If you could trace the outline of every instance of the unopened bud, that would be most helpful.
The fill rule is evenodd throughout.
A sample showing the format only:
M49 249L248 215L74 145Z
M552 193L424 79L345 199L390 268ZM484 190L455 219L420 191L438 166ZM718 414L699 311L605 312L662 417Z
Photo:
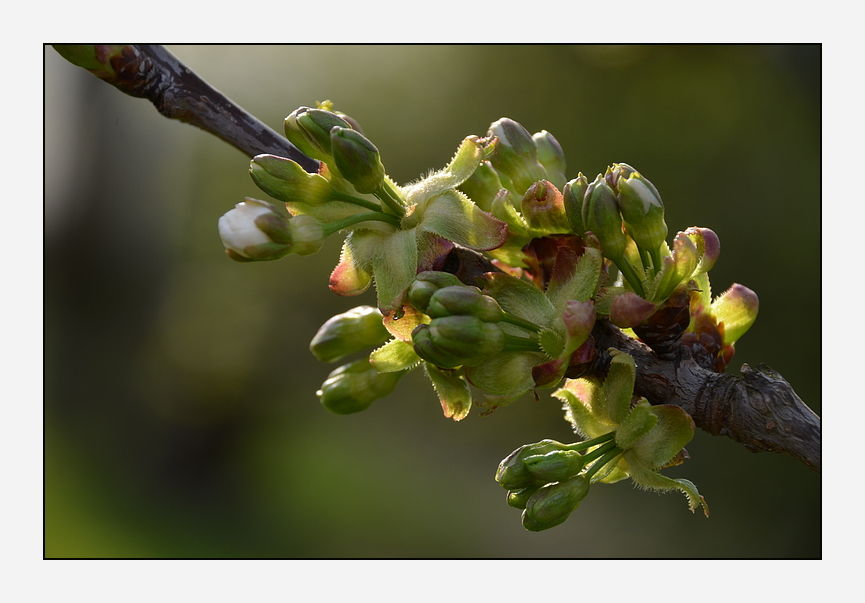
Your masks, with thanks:
M426 313L430 299L435 292L444 287L461 285L459 278L450 273L435 271L425 271L418 274L408 289L408 300L414 307L422 312Z
M552 451L565 449L566 445L554 440L545 439L535 443L524 445L515 450L499 463L495 479L502 487L508 490L519 490L530 486L536 482L535 476L529 471L524 462L527 457L545 454Z
M593 232L599 241L604 253L609 259L616 260L623 255L627 246L627 238L622 229L622 218L620 214L615 193L600 174L588 187L586 193L582 210L583 223L587 231Z
M334 127L351 128L348 122L334 113L324 110L301 107L290 114L285 121L285 130L286 136L290 142L306 155L322 161L328 162L332 159L330 131Z
M525 528L531 531L541 531L563 523L578 506L588 493L590 484L589 480L583 475L577 475L564 481L548 484L539 489L527 502L525 511L522 516L522 521Z
M529 456L524 459L524 463L529 471L541 482L548 483L565 480L580 473L584 465L582 456L579 452L571 450L558 450L542 454Z
M503 118L491 124L488 134L489 138L494 136L499 140L496 144L495 151L490 161L496 170L508 176L516 188L514 192L523 193L535 182L547 177L544 167L538 162L538 151L536 143L529 132L520 124L508 118Z
M587 229L584 224L582 216L582 208L586 191L588 189L589 183L584 175L581 172L578 177L568 182L562 191L564 205L566 214L572 229L576 233L580 235L584 234Z
M759 301L755 292L740 284L734 284L711 304L711 311L719 325L723 324L723 337L725 345L732 345L748 331L755 321L759 310Z
M496 301L491 297L482 294L480 290L475 287L459 285L442 288L434 292L425 311L432 318L436 318L454 315L472 315L486 322L498 322L505 318L504 312Z
M565 210L562 193L550 182L546 180L540 180L530 186L523 197L521 203L521 212L523 218L531 228L540 230L547 234L568 233L571 229Z
M566 164L564 151L558 141L546 130L533 134L533 139L536 143L539 163L544 167L547 174L547 179L560 189L566 184Z
M382 323L383 316L378 309L370 306L360 306L349 311L332 317L323 324L314 337L310 344L310 350L317 359L323 362L336 362L351 354L382 343L388 339L389 333Z
M284 202L304 203L311 206L317 206L332 200L334 191L331 183L319 174L310 174L294 161L274 155L263 154L255 157L250 163L250 175L258 187L272 197Z
M331 152L334 158L337 168L343 177L350 182L359 193L373 193L381 187L384 181L385 171L384 167L380 160L380 154L376 146L360 133L350 128L335 127L330 131L331 141Z
M620 175L617 179L617 185L619 208L629 233L639 247L657 255L658 248L666 238L668 230L664 218L664 206L660 196L652 183L637 172L625 164L619 164L629 168L630 173Z
M365 358L342 366L331 372L317 394L322 405L329 411L336 414L349 414L359 412L366 409L376 400L392 393L400 379L407 371L380 373L371 365L368 359Z
M275 207L263 201L248 198L243 202L239 203L231 210L218 219L218 230L227 254L235 261L276 260L292 252L292 240L289 216L280 215Z

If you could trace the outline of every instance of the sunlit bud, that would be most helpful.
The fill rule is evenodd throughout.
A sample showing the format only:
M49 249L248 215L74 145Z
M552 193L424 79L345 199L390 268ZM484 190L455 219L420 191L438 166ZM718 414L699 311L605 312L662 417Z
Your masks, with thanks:
M566 184L566 164L564 151L554 136L545 130L534 134L533 137L537 147L538 160L545 169L547 175L547 179L560 189Z
M547 177L545 169L538 161L538 151L536 143L529 132L520 124L508 118L503 118L491 124L488 134L489 137L497 137L495 152L490 161L496 170L508 176L512 182L517 193L522 193L535 182Z
M711 311L720 327L723 322L723 337L725 346L733 344L746 333L755 322L759 308L759 301L755 292L740 284L734 284L711 304Z
M433 342L428 324L419 324L412 332L411 336L413 348L416 354L425 361L437 367L444 368L456 368L464 365L466 359L459 355L450 354L443 351Z
M349 414L365 410L371 403L392 393L400 379L407 371L380 373L370 364L368 359L365 358L342 366L331 372L321 388L317 393L321 403L327 410L336 414Z
M237 261L274 260L291 253L306 255L319 250L325 238L324 232L319 222L308 216L299 216L295 218L280 214L275 207L263 201L247 198L218 219L218 230L228 256Z
M474 316L446 316L441 318L434 319L430 324L429 329L430 337L437 347L446 353L471 359L493 355L503 350L506 342L505 334L497 324L485 322Z
M624 253L628 240L622 229L622 218L620 214L615 193L600 174L588 187L586 193L582 210L582 216L585 228L595 234L600 243L605 256L614 260L620 258Z
M389 338L389 333L382 323L383 316L378 309L370 306L361 306L332 317L323 324L314 337L310 345L310 350L317 359L323 362L336 362L348 355L385 342Z
M426 312L430 299L435 292L444 287L461 285L459 278L450 273L434 271L426 271L418 274L408 289L408 299L412 306L424 313Z
M638 172L634 171L628 175L621 174L617 181L617 186L619 207L629 233L639 247L655 254L666 238L668 230L664 218L664 206L659 194L653 185Z
M475 287L456 285L439 289L432 294L425 313L434 318L455 315L472 315L486 322L498 322L505 318L505 314L497 302L491 297L482 294L480 290Z
M489 161L482 162L469 179L462 183L459 187L474 203L483 210L489 212L493 201L496 195L504 186L500 179L498 174Z
M519 509L525 509L528 500L538 489L544 485L542 482L537 481L533 484L521 489L509 491L507 495L507 504L512 507Z
M708 272L715 264L720 254L720 242L716 233L709 228L691 227L684 231L684 234L690 238L697 248L698 253L700 260L695 272L700 273Z
M546 485L541 488L527 501L526 508L522 516L522 521L525 528L531 531L541 531L563 523L567 518L578 506L588 493L590 485L589 480L582 475L578 475L563 481Z
M351 183L359 193L372 193L381 187L384 181L385 172L377 147L360 133L350 128L335 127L331 131L331 151L338 169L342 176Z
M581 172L578 177L568 182L562 190L564 207L568 219L574 232L581 235L586 231L582 216L582 208L586 191L588 189L589 183L584 175Z
M523 461L529 471L540 481L547 483L565 480L580 473L583 467L583 457L579 452L571 450L557 450L543 454L539 454L526 457Z
M495 479L502 487L508 490L518 490L533 485L537 479L528 469L523 461L528 457L536 455L542 455L548 452L565 449L566 445L554 440L545 439L535 443L524 445L515 450L499 463Z
M331 158L331 129L336 126L344 128L352 127L348 122L334 113L319 109L311 109L307 107L301 107L290 114L285 121L285 130L286 136L290 142L306 155L327 163Z
M255 157L250 164L250 174L257 186L269 195L283 202L294 202L304 203L311 206L317 206L332 200L333 190L331 183L319 174L310 174L294 161L273 155L262 154Z
M546 180L540 180L530 186L523 197L521 203L521 212L523 218L531 228L541 230L549 234L569 232L571 228L565 212L563 195L553 184Z

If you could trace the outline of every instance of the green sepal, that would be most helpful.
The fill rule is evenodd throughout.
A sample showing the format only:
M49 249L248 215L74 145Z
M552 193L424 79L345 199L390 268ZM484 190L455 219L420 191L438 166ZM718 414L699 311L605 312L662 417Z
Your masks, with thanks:
M652 412L650 404L644 399L633 407L616 431L615 440L618 448L624 450L629 448L633 445L634 441L649 432L658 423L658 416Z
M424 363L424 369L438 395L445 418L451 418L455 421L460 421L468 415L472 404L471 392L468 384L462 376L459 371L439 368L429 363Z
M477 250L489 250L503 245L507 239L508 229L507 225L473 204L464 194L456 190L448 190L431 199L423 212L420 224L421 228L462 246Z
M334 193L333 187L329 181L319 174L310 174L294 161L278 156L267 154L256 155L251 161L249 169L250 176L258 187L272 197L283 202L295 202L313 206L317 206L332 200Z
M693 512L701 505L705 516L709 517L709 510L706 501L699 493L695 485L687 479L673 479L642 466L633 450L624 451L624 457L629 466L628 471L631 478L638 486L657 491L679 490L687 497L689 509Z
M443 169L421 180L415 184L403 187L408 205L419 205L433 198L462 184L471 177L483 159L484 150L477 136L469 136L462 141L450 163Z
M593 410L598 414L615 425L620 425L624 420L630 409L636 374L636 366L634 360L629 354L610 348L609 352L612 357L609 368L602 387L603 393L601 405L593 405Z
M369 362L381 373L388 373L411 369L416 367L421 361L420 357L415 353L412 344L397 339L393 339L381 347L372 352L369 357Z

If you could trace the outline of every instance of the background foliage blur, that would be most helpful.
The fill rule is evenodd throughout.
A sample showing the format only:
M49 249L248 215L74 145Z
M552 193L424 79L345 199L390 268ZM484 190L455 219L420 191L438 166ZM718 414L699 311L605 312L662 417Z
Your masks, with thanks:
M327 317L375 300L371 291L357 299L335 297L326 284L338 257L339 240L331 240L318 255L258 264L237 264L225 257L216 229L217 218L245 196L264 197L247 176L248 158L214 137L159 115L148 102L124 95L45 48L45 556L62 557L820 557L821 476L781 454L752 454L731 440L698 432L688 448L692 459L666 473L694 481L711 506L711 519L689 513L682 495L638 492L628 482L597 487L565 524L544 533L527 533L493 477L498 461L517 446L543 438L574 440L555 401L524 399L485 418L474 412L459 424L443 418L435 395L418 371L404 379L395 393L359 415L334 416L320 408L314 393L331 369L310 355L307 343ZM169 46L182 62L278 132L289 111L325 98L356 119L380 150L389 174L402 184L445 164L466 134L484 135L490 122L507 115L530 129L552 131L567 153L569 178L581 171L591 178L612 162L628 162L652 180L664 198L671 235L691 225L712 227L722 240L722 256L710 275L716 295L737 281L759 293L762 314L740 343L731 368L765 362L785 376L810 407L820 414L820 46Z

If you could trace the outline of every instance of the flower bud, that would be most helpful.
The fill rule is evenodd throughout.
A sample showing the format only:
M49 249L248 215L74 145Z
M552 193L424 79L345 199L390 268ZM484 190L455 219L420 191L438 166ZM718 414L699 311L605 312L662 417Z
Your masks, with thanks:
M430 332L429 324L421 324L413 329L411 336L413 348L416 354L425 361L439 368L456 368L464 365L466 359L460 356L444 352L433 342Z
M568 233L571 229L565 210L563 196L553 184L546 180L540 180L530 186L523 197L521 203L521 212L523 218L531 228L541 230L547 234Z
M584 475L578 475L564 481L548 484L539 489L527 502L525 511L522 516L522 521L525 528L531 531L541 531L563 523L578 506L588 493L590 482Z
M698 250L699 262L695 272L701 274L709 271L715 264L720 254L720 242L716 233L709 228L691 227L684 231L684 232L694 243Z
M634 171L626 176L622 173L617 180L618 202L621 213L629 233L639 247L656 255L659 247L665 240L668 230L664 218L664 206L656 188L638 172ZM656 271L661 267L655 266ZM625 166L631 170L630 166Z
M389 333L382 323L383 317L378 309L370 306L361 306L332 317L323 324L314 337L310 344L310 350L317 359L323 362L336 362L349 355L369 347L383 343L388 339Z
M371 403L392 393L400 379L407 371L380 373L370 364L368 359L365 358L342 366L331 372L317 393L321 404L329 411L336 414L349 414L359 412L369 407Z
M614 192L600 174L594 182L589 185L587 189L582 210L583 223L587 231L594 233L600 243L605 256L612 260L616 260L624 254L627 243L627 238L622 229L622 220Z
M359 193L373 193L381 187L384 181L385 172L377 147L360 133L350 128L345 128L334 126L330 132L331 140L331 151L338 169L342 176L351 183Z
M533 137L537 147L538 161L544 167L547 174L547 179L560 189L566 184L566 164L564 151L557 140L547 130L543 130L534 134Z
M425 271L418 274L408 289L408 299L412 306L425 313L432 295L441 288L445 287L461 285L459 278L450 273L434 271Z
M523 462L527 457L541 455L552 451L565 449L566 445L554 440L545 439L538 442L522 446L515 450L499 463L495 479L502 487L508 490L519 490L535 484L536 479Z
M263 154L254 157L250 164L250 175L258 187L272 197L283 202L304 203L311 206L317 206L332 200L334 191L331 183L319 174L310 174L294 161L274 155Z
M286 136L290 142L306 155L318 160L328 162L332 159L330 131L335 125L346 129L351 127L347 121L332 112L319 109L311 109L307 107L301 107L290 114L285 121L285 130Z
M509 491L507 495L507 504L512 507L519 509L525 509L527 502L530 498L538 489L544 485L542 482L536 482L533 484L521 489Z
M556 482L565 480L580 473L584 465L582 456L579 452L571 450L555 450L546 453L527 456L523 461L526 467L535 478L544 483Z
M504 312L494 299L481 293L476 287L458 285L441 288L435 291L431 297L425 313L434 318L455 315L469 315L474 316L485 322L498 322L505 318Z
M482 162L469 179L462 183L459 187L475 204L483 210L489 212L496 195L504 186L498 174L489 161Z
M474 316L465 316L455 315L434 319L430 324L429 329L430 337L435 345L443 352L468 359L482 358L496 354L504 349L506 338L505 334L497 324L485 322Z
M290 225L291 219L278 213L275 207L263 201L248 198L243 202L239 203L231 210L218 219L218 230L227 254L236 261L272 260L278 259L290 253L292 249L292 241Z
M576 233L580 235L584 234L586 230L582 216L582 208L586 191L589 185L585 176L581 172L578 177L568 182L562 191L564 207L568 219L572 229Z
M538 149L534 140L527 130L520 124L508 118L503 118L491 124L488 134L489 138L495 136L498 140L495 146L495 152L489 160L496 170L508 176L516 187L515 192L522 193L528 189L533 183L547 177L545 169L538 161Z
M759 301L755 292L740 284L734 284L711 304L711 311L720 327L723 322L723 337L725 346L733 344L746 333L755 322L759 308Z

